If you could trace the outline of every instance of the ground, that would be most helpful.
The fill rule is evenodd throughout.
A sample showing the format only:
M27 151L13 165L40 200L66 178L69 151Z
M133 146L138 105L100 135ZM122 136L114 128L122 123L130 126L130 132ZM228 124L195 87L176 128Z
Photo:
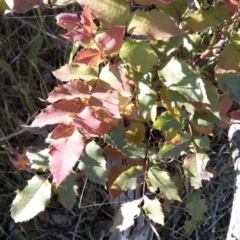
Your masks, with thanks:
M55 15L60 12L75 12L81 10L73 4L66 9L52 10L54 9L34 10L26 14L0 15L0 82L0 103L1 107L0 116L0 233L0 239L16 240L55 239L92 239L101 239L109 230L113 216L113 211L111 205L111 198L106 190L89 181L81 175L77 176L78 192L78 197L75 205L69 213L57 200L57 196L52 195L52 200L46 210L30 221L23 223L14 223L10 214L11 205L17 189L22 190L26 185L26 181L32 177L32 173L27 171L16 171L11 161L12 157L11 150L19 147L38 146L45 136L43 132L36 130L23 132L19 126L23 124L29 124L40 109L44 108L46 96L58 83L50 72L67 63L71 49L71 44L59 36L64 31L56 25ZM183 203L172 203L164 209L166 217L164 226L154 225L162 239L220 239L226 239L231 210L234 188L234 177L233 166L230 156L226 130L216 129L215 134L211 141L211 149L208 153L211 160L208 164L207 171L214 173L214 178L209 182L204 182L202 198L206 201L208 209L203 222L195 224L194 229L190 234L186 234L186 221L191 219L184 207L188 193L184 190L180 193Z

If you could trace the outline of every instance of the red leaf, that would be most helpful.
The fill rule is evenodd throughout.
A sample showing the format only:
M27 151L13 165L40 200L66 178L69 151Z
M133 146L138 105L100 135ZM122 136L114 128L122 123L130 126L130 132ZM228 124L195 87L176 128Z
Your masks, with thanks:
M129 85L130 80L126 77L122 71L122 69L112 65L109 64L102 68L99 78L110 85L113 89L117 90L117 92L121 95L125 97L128 97L132 95L131 90L130 83Z
M62 38L63 37L69 40L74 41L87 41L91 39L91 35L89 35L89 33L84 29L79 29L75 30L72 30L65 34L62 34Z
M77 130L75 126L71 124L72 125L68 125L60 124L54 129L55 130L51 133L50 138L54 139L65 138L69 137L73 134L75 130Z
M38 7L44 8L45 6L44 0L33 0L29 1L23 0L5 0L4 2L6 3L8 7L11 11L11 12L15 12L24 13L35 8L39 8ZM2 3L3 5L3 0Z
M66 138L61 138L56 140L50 145L49 158L50 162L49 163L51 173L52 173L57 186L59 186L65 179L67 177L79 158L82 154L84 147L85 143L83 138L81 134L76 130L75 130L73 134L70 136Z
M106 31L98 38L98 42L106 55L110 55L114 53L118 52L122 45L123 40L125 32L125 27L121 26L114 26L116 27L112 27Z
M234 11L235 13L238 9L240 4L239 1L240 0L225 0L224 2L225 4L229 9Z
M81 129L81 131L84 135L89 136L99 136L97 135L101 134L101 121L96 118L93 110L88 106L87 105L79 114L75 114L71 115L73 120L73 124Z
M86 6L83 11L81 17L81 22L86 30L87 30L88 33L92 33L96 31L97 29L97 27L92 18L91 15L89 6Z
M232 99L227 96L225 96L221 98L218 104L219 112L224 114L228 113L228 112L230 109L233 103Z
M49 125L56 124L60 123L68 125L72 120L70 116L70 113L78 113L81 109L83 104L81 100L75 99L73 100L63 100L52 104L46 108L41 111L41 112L35 119L31 125L31 127L40 127L40 128L46 125Z
M107 111L115 118L121 118L119 110L119 103L117 99L108 91L105 90L107 89L99 88L95 88L92 92L92 94L89 100L89 104L98 108L103 109Z
M89 66L96 67L100 64L99 63L103 61L103 58L101 54L97 49L85 48L78 52L73 62L76 63L83 63Z
M77 14L65 13L61 13L56 16L57 23L56 21L57 25L58 25L68 30L73 30L77 27L80 27L80 20Z
M90 97L89 92L89 86L85 85L87 84L79 80L75 80L77 81L70 81L62 86L55 87L53 91L50 93L48 98L47 101L52 103L63 99L70 100L76 98L88 98Z
M232 111L230 114L230 118L234 120L240 120L240 111Z

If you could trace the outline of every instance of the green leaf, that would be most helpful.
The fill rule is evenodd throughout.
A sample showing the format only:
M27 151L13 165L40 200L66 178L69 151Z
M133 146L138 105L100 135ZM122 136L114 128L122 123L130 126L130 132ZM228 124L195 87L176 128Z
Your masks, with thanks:
M138 35L147 35L150 40L159 40L175 36L182 34L182 30L179 29L176 25L174 21L165 13L159 10L155 9L151 10L153 11L145 11L137 10L135 11L127 29L128 33Z
M174 183L166 171L164 171L157 167L151 167L148 172L148 179L147 177L148 188L149 188L151 192L156 192L158 189L159 188L166 198L170 200L176 200L181 201Z
M16 196L13 202L11 210L11 215L15 222L20 222L27 221L35 216L46 208L46 206L50 200L51 194L51 186L50 181L40 176L36 175L32 178L32 179L28 181L28 187L27 185L23 191L16 190Z
M33 153L28 151L27 150L26 155L30 162L31 168L39 170L40 169L42 169L44 171L48 169L49 167L49 149L47 148L37 152Z
M140 79L137 83L138 88L136 93L137 95L138 104L140 109L140 113L146 121L149 117L149 121L151 119L150 114L152 107L155 103L157 98L157 93L152 89L145 83L144 79Z
M83 171L90 180L96 183L100 184L104 186L106 185L107 175L106 162L101 149L93 140L92 142L91 142L87 144L83 154L84 155L80 157L80 162L78 168Z
M178 60L174 58L172 58L164 68L160 71L159 72L160 77L164 77L164 81L163 83L172 90L176 91L197 102L210 103L207 97L206 97L204 84L202 80L198 74L190 68L190 67L186 62Z
M195 221L198 222L204 221L204 213L206 213L208 209L207 208L204 200L202 199L201 198L201 192L202 191L198 190L196 191L195 191L188 197L187 202L186 208L188 209L190 214Z
M191 186L197 189L201 187L202 187L202 180L210 180L211 177L213 177L213 175L205 170L207 163L209 160L209 158L207 154L198 153L194 153L194 154L188 156L184 159L184 163L183 166L185 170L185 174L189 177L191 182Z
M121 58L126 62L130 64L136 71L145 73L151 71L152 71L153 67L158 63L158 58L156 54L152 48L151 48L147 42L135 40L130 39L130 40L125 41L122 46L119 53Z
M7 72L10 76L11 77L16 80L16 79L10 64L7 63L4 59L0 58L0 68L1 68Z
M209 150L210 148L210 140L208 136L204 135L205 136L194 136L194 140L199 148L203 150Z
M165 142L163 147L161 148L159 154L157 155L161 158L167 158L177 156L179 156L183 150L184 151L191 143L191 138L190 134L186 133L182 133L178 134L170 141Z
M144 139L145 135L145 127L143 123L141 122L135 122L129 126L125 133L125 137L126 139L129 143L133 143L134 145L138 146L143 139Z
M124 202L121 206L119 210L115 216L113 221L113 225L110 230L110 232L112 232L117 228L121 231L123 231L134 224L134 219L140 215L141 209L139 208L140 202L141 204L141 199L140 199L129 202L125 203Z
M37 60L37 57L40 49L42 45L43 40L43 36L42 35L38 35L35 39L33 43L30 48L28 55L28 59L31 63L31 61L33 62ZM31 64L30 66L32 66Z
M138 182L138 177L142 176L144 174L144 170L143 167L139 166L135 166L137 167L132 167L127 170L119 175L112 185L111 188L111 189L115 189L124 191L136 189L139 183Z
M217 62L215 70L216 74L218 78L224 74L232 72L235 73L239 73L240 71L240 63L239 65L240 59L240 54L238 54L240 49L240 30L238 30L238 32L230 39L230 43L224 47L219 56Z
M114 126L104 135L104 139L106 142L119 149L121 149L125 146L127 145L125 138L125 134L124 129L120 126Z
M160 117L159 116L155 122L154 121L153 128L157 129L161 131L166 131L179 130L181 129L181 125L180 121L173 117L173 116L170 112L166 111L167 112L162 113Z
M150 219L156 223L160 224L164 226L164 216L161 205L158 199L154 198L156 199L151 200L146 196L143 197L144 203L143 208L145 213L149 219Z
M218 81L218 85L221 90L234 101L240 103L240 74L232 73L227 73L229 74L224 74Z
M147 146L146 143L141 142L138 147L137 147L132 144L128 144L121 149L121 150L127 157L134 158L145 158Z
M72 171L63 182L57 187L56 192L58 195L58 199L59 201L66 209L70 211L74 205L76 201L77 193L77 186L75 182L75 173L73 172Z

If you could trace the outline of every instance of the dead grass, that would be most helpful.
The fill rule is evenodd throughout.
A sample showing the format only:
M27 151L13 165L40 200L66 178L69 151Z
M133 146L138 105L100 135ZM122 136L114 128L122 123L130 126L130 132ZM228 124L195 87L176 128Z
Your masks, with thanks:
M27 223L15 224L11 218L9 213L15 190L19 188L21 189L26 185L26 181L31 177L30 173L15 171L9 160L9 149L22 145L28 146L35 143L39 139L38 135L21 130L20 124L29 124L33 118L45 105L44 100L49 92L57 83L56 79L52 76L51 71L58 68L67 62L71 51L71 44L58 36L64 31L56 25L55 17L58 12L75 12L79 10L74 4L66 9L51 10L53 9L35 10L25 14L4 15L0 13L0 82L0 102L1 106L0 117L0 195L0 239L25 240L69 239L76 240L81 239L86 240L101 239L101 232L107 231L112 220L113 214L108 194L105 190L81 177L78 180L78 188L79 196L76 204L71 212L67 212L56 200L56 196L53 196L52 201L46 211ZM191 219L184 207L185 207L188 192L183 188L181 195L183 203L171 206L175 210L170 213L166 212L166 223L164 227L156 226L162 240L191 239L210 239L221 240L226 238L232 200L233 180L233 166L228 151L228 146L222 147L227 141L223 134L218 138L219 131L212 141L211 161L208 166L208 171L215 172L215 178L211 181L204 184L203 191L203 196L209 208L204 222L196 224L192 233L188 237L185 232L185 222Z

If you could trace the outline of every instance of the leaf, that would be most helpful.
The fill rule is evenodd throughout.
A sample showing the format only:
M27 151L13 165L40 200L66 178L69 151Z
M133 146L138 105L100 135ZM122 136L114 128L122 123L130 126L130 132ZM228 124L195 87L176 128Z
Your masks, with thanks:
M230 110L233 103L233 100L227 96L222 96L224 97L221 97L218 104L219 112L225 114L227 114L229 110Z
M239 1L237 0L225 0L224 2L226 6L230 9L235 12L237 12L237 11L239 8Z
M11 12L25 13L30 10L40 7L40 8L44 8L45 6L44 0L33 0L29 1L23 0L5 0L5 2L10 10L8 11L7 12L7 13Z
M118 231L123 231L134 224L134 219L140 215L141 209L139 208L140 202L141 204L141 199L137 199L139 200L130 201L132 202L123 203L117 213L114 217L113 221L113 225L110 230L110 232L112 232L117 228L120 230Z
M77 28L75 27L79 27L81 26L80 23L80 19L78 15L79 14L65 13L61 13L57 15L56 18L57 21L56 24L63 28L69 30L73 30Z
M184 151L189 146L191 142L191 138L190 134L186 133L179 133L181 134L177 134L172 140L165 142L163 147L161 148L159 153L158 154L159 157L162 158L167 158L177 156L179 156L183 150Z
M9 76L13 78L14 79L16 79L13 71L11 65L7 63L4 59L0 58L0 67L9 74Z
M119 149L121 149L125 146L127 145L125 138L124 130L122 126L114 126L104 135L104 139L106 142Z
M134 13L132 18L129 23L127 31L129 34L140 35L147 35L150 40L159 40L175 36L180 35L183 33L176 25L174 21L165 13L159 10L155 9L154 9L150 11L144 11L136 10Z
M65 138L61 138L53 141L50 146L49 157L50 161L49 164L51 173L53 174L54 180L57 186L59 186L66 178L70 173L72 169L81 155L82 155L85 143L83 138L81 134L76 129L73 134L70 136Z
M162 4L168 4L172 2L174 0L135 0L136 3L142 5L150 5L159 3Z
M97 38L97 42L100 47L104 50L104 54L107 56L111 56L110 55L118 52L122 45L123 40L125 32L125 27L123 26L114 26L105 31L101 36Z
M141 142L137 148L136 146L132 144L128 144L126 145L121 149L122 151L127 157L132 158L144 159L146 155L147 148L147 144L142 142Z
M68 210L70 211L74 205L76 201L77 193L77 186L75 182L75 173L73 172L71 172L61 184L56 188L56 192L58 195L58 199L61 204Z
M113 197L114 199L120 195L123 191L115 189L112 189L111 187L117 178L119 176L124 172L131 168L131 166L127 165L115 165L113 166L112 166L108 173L108 178L107 176L108 181L107 182L109 191ZM113 159L115 159L114 157Z
M76 81L70 81L67 83L61 86L55 87L53 91L50 93L48 98L47 101L51 103L56 102L63 99L67 100L71 100L77 98L89 98L90 96L89 91L90 93L89 86L85 83L79 80L74 80Z
M77 130L75 126L71 124L69 125L59 124L53 131L50 135L50 138L53 139L65 138L69 137L73 134L75 130Z
M150 119L150 112L152 108L152 107L155 103L157 98L157 93L146 84L145 84L143 79L141 79L137 84L138 88L136 93L139 107L140 109L140 113L146 121L148 116Z
M232 100L238 102L240 102L240 96L239 91L240 93L240 87L238 87L240 82L240 74L234 73L226 73L228 74L224 74L218 81L218 85L220 89L221 90Z
M78 0L78 3L82 6L86 6L88 5L93 16L101 22L104 28L114 26L121 25L125 25L125 24L128 20L130 17L129 5L128 4L125 0L107 0L103 1L95 0Z
M90 67L84 64L77 64L71 63L73 64L66 64L59 69L55 71L52 72L54 76L60 80L61 81L68 81L77 79L81 79L87 81L98 78L98 75L97 68L93 67Z
M176 119L171 113L166 111L167 112L162 113L160 117L159 116L155 122L154 121L153 128L157 129L161 131L165 131L180 130L181 128L181 126L180 119Z
M205 135L200 137L199 136L195 137L197 136L194 136L194 140L198 147L201 149L206 151L210 149L210 140L208 136Z
M208 155L199 153L195 153L195 154L190 155L185 158L183 166L185 170L185 174L190 178L191 182L191 186L195 187L193 188L196 189L202 187L202 180L210 180L211 177L213 177L213 175L205 170L207 163L209 160L209 159Z
M139 166L135 166L137 167L132 167L127 170L119 175L113 183L111 187L111 189L115 189L125 191L136 189L139 184L138 179L138 178L144 174L144 170L143 167Z
M43 169L41 170L45 171L49 168L48 163L49 165L49 150L50 149L46 148L42 150L37 152L32 153L32 152L27 151L26 154L27 158L29 159L30 163L32 169L38 169L36 170Z
M84 29L86 29L89 34L91 34L97 30L97 28L98 28L93 20L93 19L91 15L91 11L89 5L86 5L81 15L81 22L83 25Z
M75 99L71 100L62 100L58 102L54 103L42 110L40 114L36 117L34 121L32 122L31 127L40 127L40 128L46 125L51 125L61 123L67 125L72 122L72 118L70 117L70 113L78 113L82 107L83 104L81 100Z
M211 104L211 103L208 99L208 97L205 92L205 87L203 82L199 75L191 69L189 65L186 62L178 60L174 58L172 58L164 68L160 71L159 72L160 77L163 77L165 86L169 88L182 94L188 98L192 99L193 101L207 103L207 104Z
M51 194L51 186L50 181L38 175L35 175L32 179L28 181L28 187L27 185L23 191L21 191L17 190L15 199L13 201L11 209L11 215L15 222L20 222L27 221L35 216L46 208L46 206L50 200Z
M181 201L176 188L173 181L171 179L166 171L164 171L157 167L150 167L149 172L148 170L147 184L150 191L154 193L155 192L159 189L167 199L172 200L176 200Z
M240 58L240 54L235 54L239 52L240 46L240 31L237 32L237 33L232 36L229 44L224 47L219 56L217 60L216 66L215 70L216 76L218 79L224 74L232 72L233 73L239 73L240 71L240 64L239 66Z
M164 213L163 213L161 205L158 199L154 198L156 199L151 200L146 196L143 197L144 203L143 208L146 215L146 216L154 222L160 224L164 226Z
M145 137L145 127L143 123L141 122L135 122L129 126L125 133L125 137L126 139L129 143L133 143L134 145L138 146L140 143Z
M122 96L126 97L130 97L132 95L131 90L130 81L124 74L121 68L117 67L113 65L108 64L102 68L99 78L106 83L107 83L114 89Z
M80 162L78 168L83 171L84 171L85 175L92 181L101 185L106 186L107 176L106 162L101 149L94 141L91 141L91 142L87 144L84 152L83 156L80 157Z
M186 208L190 211L189 212L193 219L194 220L197 222L201 222L204 221L204 213L206 213L208 209L207 208L204 200L201 199L201 191L199 190L195 191L193 191L191 195L188 197L187 202Z
M103 58L101 52L98 51L100 50L89 48L85 48L81 50L80 50L75 57L74 61L72 62L75 63L85 64L88 65L90 67L98 67L99 63L103 61Z
M158 58L156 54L152 48L151 48L147 42L130 39L125 41L124 42L121 48L119 53L122 60L130 64L136 71L145 73L146 72L152 71L153 67L158 63Z

